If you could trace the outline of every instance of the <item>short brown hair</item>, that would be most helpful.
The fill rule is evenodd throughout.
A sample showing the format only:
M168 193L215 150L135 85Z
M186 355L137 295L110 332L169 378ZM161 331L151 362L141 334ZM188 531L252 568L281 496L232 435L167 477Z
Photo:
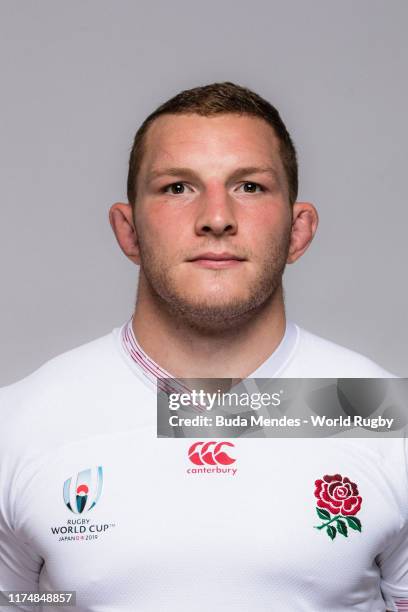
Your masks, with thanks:
M136 199L136 183L144 152L145 136L149 126L158 117L165 114L186 114L193 113L203 116L211 116L224 113L232 113L255 116L264 119L273 129L279 141L281 158L287 177L290 203L292 204L296 201L298 189L298 169L296 151L291 138L276 108L257 94L249 89L230 82L215 83L182 91L161 105L146 118L136 133L129 160L129 169L127 183L127 192L129 203L134 206Z

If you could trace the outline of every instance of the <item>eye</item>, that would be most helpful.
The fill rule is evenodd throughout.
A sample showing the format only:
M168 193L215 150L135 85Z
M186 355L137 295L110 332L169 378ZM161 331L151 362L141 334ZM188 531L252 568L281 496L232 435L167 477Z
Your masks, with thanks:
M251 182L247 181L240 186L244 187L244 191L247 193L258 193L264 191L264 190L261 185L257 184L259 183ZM257 187L258 189L260 191L257 191Z
M181 182L176 182L171 184L170 184L163 188L163 192L167 193L171 193L174 195L182 194L185 193L185 184ZM171 190L170 192L167 190Z

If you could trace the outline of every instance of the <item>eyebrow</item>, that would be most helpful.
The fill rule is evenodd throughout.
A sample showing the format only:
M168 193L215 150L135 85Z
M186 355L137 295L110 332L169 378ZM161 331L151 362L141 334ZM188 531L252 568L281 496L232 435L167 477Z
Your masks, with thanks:
M163 176L184 176L193 179L199 178L198 176L192 169L185 167L169 167L167 168L158 168L150 171L147 177L147 181L149 182ZM280 183L279 175L275 167L271 166L249 166L237 168L229 177L229 180L236 180L245 175L254 174L267 174L271 175Z

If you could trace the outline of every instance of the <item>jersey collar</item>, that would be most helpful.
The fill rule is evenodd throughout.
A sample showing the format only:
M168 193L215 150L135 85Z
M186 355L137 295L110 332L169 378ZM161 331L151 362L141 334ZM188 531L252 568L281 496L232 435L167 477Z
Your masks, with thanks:
M156 388L156 383L162 379L169 378L174 378L170 373L160 366L151 358L150 358L137 341L133 331L132 322L133 316L119 329L119 335L122 351L125 355L126 359L133 370L138 374L142 374L143 378ZM284 336L281 341L273 353L253 372L247 378L274 378L280 376L285 369L295 353L297 347L299 336L299 329L297 325L287 320Z

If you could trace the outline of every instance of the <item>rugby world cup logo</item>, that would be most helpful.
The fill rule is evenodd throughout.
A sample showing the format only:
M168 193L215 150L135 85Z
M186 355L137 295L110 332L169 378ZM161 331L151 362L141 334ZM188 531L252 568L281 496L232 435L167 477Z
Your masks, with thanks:
M70 511L76 514L81 514L90 510L95 506L99 499L101 494L103 481L103 471L101 466L93 468L88 468L65 480L63 488L63 493L64 503Z

